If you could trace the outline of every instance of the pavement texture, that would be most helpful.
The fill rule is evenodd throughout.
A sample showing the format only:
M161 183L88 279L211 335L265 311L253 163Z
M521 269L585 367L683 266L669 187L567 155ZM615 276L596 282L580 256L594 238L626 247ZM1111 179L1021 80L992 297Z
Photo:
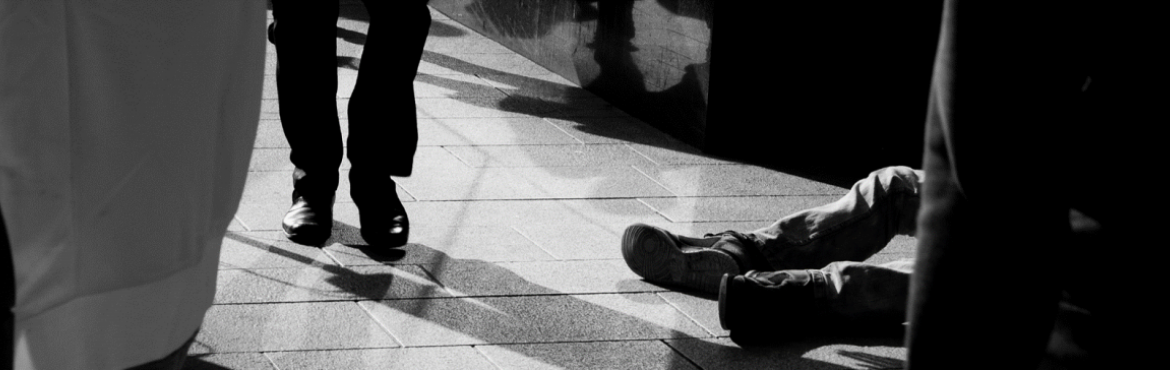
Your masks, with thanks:
M711 158L615 108L561 77L432 10L434 20L415 84L420 136L413 177L395 179L413 225L410 245L378 254L359 248L358 213L348 195L347 163L343 165L332 239L322 248L297 245L285 239L279 228L292 188L288 148L278 117L274 72L275 52L269 44L264 106L243 201L223 243L216 300L190 352L187 369L819 369L900 369L905 353L899 338L846 336L786 339L780 344L746 348L737 345L719 325L716 297L659 286L641 280L621 260L620 239L624 227L640 221L686 235L759 228L786 214L834 200L847 190L762 168ZM357 61L367 23L341 19L337 53L342 60ZM338 105L344 130L346 101L357 74L352 65L339 67ZM914 239L899 238L871 261L878 262L913 256Z

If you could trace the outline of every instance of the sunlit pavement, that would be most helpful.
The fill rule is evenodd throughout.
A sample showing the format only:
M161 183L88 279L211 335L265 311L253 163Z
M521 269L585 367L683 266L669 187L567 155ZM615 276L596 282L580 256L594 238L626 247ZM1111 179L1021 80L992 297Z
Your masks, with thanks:
M297 245L284 239L279 223L290 202L292 164L278 117L274 74L275 54L270 44L263 110L244 198L223 244L216 300L191 351L188 369L751 369L851 369L900 368L905 352L897 338L787 338L782 343L745 349L732 342L719 324L716 298L646 283L625 266L618 246L623 228L638 221L688 235L759 228L790 212L835 200L845 189L749 165L713 159L614 108L575 85L433 10L434 21L415 85L420 136L413 177L395 179L412 222L411 244L399 250L373 251L362 248L357 211L348 195L347 162L343 166L332 238L322 248ZM344 17L339 24L339 109L345 131L345 109L367 23ZM871 261L881 262L913 255L913 238L899 238Z

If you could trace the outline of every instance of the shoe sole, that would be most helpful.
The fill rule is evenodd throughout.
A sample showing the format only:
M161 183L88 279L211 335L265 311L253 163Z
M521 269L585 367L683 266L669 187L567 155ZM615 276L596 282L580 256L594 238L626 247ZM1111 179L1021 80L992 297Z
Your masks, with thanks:
M324 244L331 236L331 229L317 231L311 232L291 233L286 229L282 230L287 239L301 245L316 246Z
M734 324L728 319L733 316L729 314L729 295L730 297L729 291L733 276L730 274L725 274L720 278L718 298L718 311L721 327L726 330L732 330Z
M644 224L635 224L625 230L622 241L622 251L624 259L631 270L648 281L681 286L713 294L718 293L722 276L726 274L739 274L739 267L731 256L717 250L706 248L681 248L666 231Z

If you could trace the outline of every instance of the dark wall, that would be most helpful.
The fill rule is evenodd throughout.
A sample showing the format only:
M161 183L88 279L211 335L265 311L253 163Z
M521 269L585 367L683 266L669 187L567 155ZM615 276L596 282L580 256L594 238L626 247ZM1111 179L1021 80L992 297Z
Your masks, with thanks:
M894 164L920 166L926 101L942 2L726 2L721 5L721 64L715 98L709 99L713 37L713 0L432 0L429 4L453 19L480 32L574 82L630 114L712 154L763 165L834 182L857 178L878 167Z
M455 20L480 32L585 88L626 112L689 142L702 147L705 127L708 72L710 55L711 7L707 0L431 0L430 5Z
M851 181L874 169L896 163L920 168L928 94L942 8L940 1L841 1L833 2L780 2L744 8L721 8L721 19L732 18L736 21L722 21L719 34L721 62L709 116L708 151L740 158L753 158L754 162L812 177L822 175L838 178L832 182Z

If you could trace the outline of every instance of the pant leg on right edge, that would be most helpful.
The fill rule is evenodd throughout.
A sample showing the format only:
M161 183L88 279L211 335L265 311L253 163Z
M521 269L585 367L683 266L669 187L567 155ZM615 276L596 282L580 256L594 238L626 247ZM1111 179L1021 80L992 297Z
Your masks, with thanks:
M338 1L273 0L273 9L276 25L274 35L277 57L276 77L282 127L291 148L290 160L296 167L293 177L295 192L300 195L313 196L331 196L338 187L340 166L343 154L342 139L337 109L337 86L336 31L339 8Z
M824 300L830 310L834 313L848 319L872 322L901 323L905 321L910 281L914 263L911 258L878 265L858 262L843 261L830 263L821 270L828 281L823 284L824 290L818 292L817 297Z
M755 238L756 245L772 267L776 270L793 269L816 269L838 261L863 261L882 249L896 235L913 235L915 230L923 172L902 166L884 168L873 172L866 178L854 184L848 193L838 201L806 210L784 217L768 227L752 232L749 236Z

